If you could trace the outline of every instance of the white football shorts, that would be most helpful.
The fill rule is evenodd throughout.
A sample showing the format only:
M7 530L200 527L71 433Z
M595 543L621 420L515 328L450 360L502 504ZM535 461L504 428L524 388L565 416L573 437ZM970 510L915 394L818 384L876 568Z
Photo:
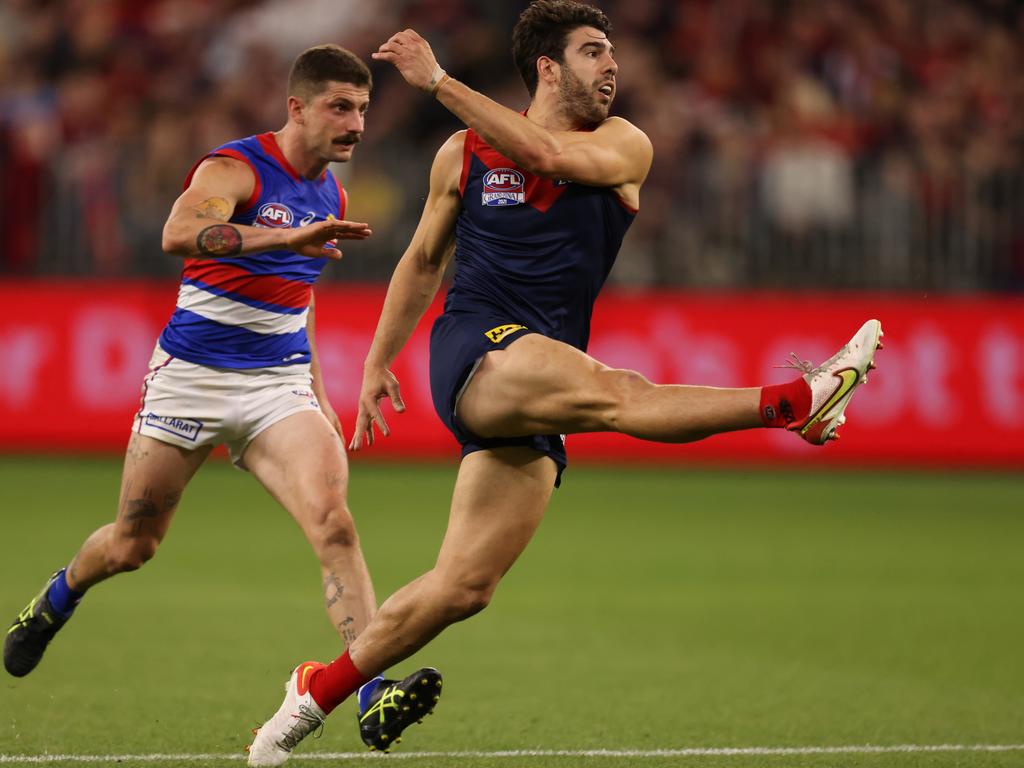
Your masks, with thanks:
M233 462L244 470L242 455L250 442L265 429L295 413L305 411L320 411L320 406L312 390L312 378L308 364L254 369L229 369L204 366L172 357L157 344L149 365L149 371L143 382L140 408L135 417L133 431L189 450L209 445L226 444Z

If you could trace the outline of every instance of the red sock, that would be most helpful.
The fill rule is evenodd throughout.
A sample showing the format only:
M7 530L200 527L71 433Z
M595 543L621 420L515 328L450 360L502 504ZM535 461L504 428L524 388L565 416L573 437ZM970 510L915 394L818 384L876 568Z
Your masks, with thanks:
M805 379L801 377L784 384L765 386L761 389L760 406L760 414L764 427L784 427L796 420L805 418L810 411L811 403L811 390Z
M310 674L309 689L313 699L326 715L372 678L365 676L355 667L347 651L329 664Z

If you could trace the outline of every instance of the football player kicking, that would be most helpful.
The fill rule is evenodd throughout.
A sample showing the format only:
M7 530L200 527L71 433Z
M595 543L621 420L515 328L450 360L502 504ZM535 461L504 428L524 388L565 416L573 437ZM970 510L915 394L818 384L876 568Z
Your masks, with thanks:
M653 159L647 135L625 120L607 116L617 88L617 69L606 16L594 7L565 0L537 0L523 12L513 34L513 55L532 98L525 114L505 108L447 75L438 65L427 42L411 29L393 35L372 57L392 63L409 83L432 94L470 128L453 135L440 149L432 167L429 192L420 223L393 276L364 371L358 418L350 449L374 442L374 426L389 434L378 404L385 397L403 411L397 381L388 369L432 301L452 255L457 265L443 314L433 326L430 351L431 388L437 414L463 446L447 531L434 568L390 596L346 653L327 665L310 662L308 690L289 690L279 710L259 732L249 764L271 765L288 757L272 746L287 731L290 746L358 690L364 740L372 729L376 748L386 749L433 704L441 679L429 669L384 688L370 678L420 649L445 628L486 608L499 582L532 538L567 461L563 435L607 430L667 443L687 442L732 430L781 427L812 443L823 444L835 437L851 397L865 379L883 335L878 320L868 320L842 349L821 365L799 364L801 375L786 384L744 389L654 384L635 372L610 368L586 354L592 308L640 202L640 191Z

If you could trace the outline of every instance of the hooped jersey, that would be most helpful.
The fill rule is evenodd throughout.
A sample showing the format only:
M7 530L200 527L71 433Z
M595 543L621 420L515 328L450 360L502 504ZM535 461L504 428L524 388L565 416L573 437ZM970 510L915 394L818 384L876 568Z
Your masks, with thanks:
M612 267L623 238L636 214L611 188L592 187L569 181L548 179L529 173L488 145L477 133L466 131L460 190L463 205L456 223L455 274L445 302L445 312L484 312L511 324L520 325L583 350L587 348L593 304Z
M202 365L235 369L245 369L309 363L311 357L306 325L313 285L328 259L307 257L286 250L271 250L224 258L185 259L176 309L160 337L159 344L169 355ZM187 189L198 165L209 156L231 157L246 163L252 170L256 181L250 198L237 206L229 222L259 227L299 227L331 217L344 218L347 196L333 174L326 170L315 180L305 179L290 165L270 132L227 143L209 153L192 167L183 185Z

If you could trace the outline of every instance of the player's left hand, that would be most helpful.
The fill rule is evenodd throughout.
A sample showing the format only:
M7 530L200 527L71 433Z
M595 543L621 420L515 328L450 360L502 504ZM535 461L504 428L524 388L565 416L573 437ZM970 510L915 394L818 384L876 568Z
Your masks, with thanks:
M414 30L407 29L395 34L379 47L378 51L371 54L371 59L391 62L409 84L426 91L432 81L435 71L439 66L428 42Z
M357 419L352 440L348 446L350 451L359 451L364 443L371 448L374 444L374 425L385 436L390 436L390 430L380 408L380 401L385 398L389 398L394 409L398 413L404 412L405 406L400 394L400 387L397 379L388 369L381 366L365 366L364 375L358 403Z

